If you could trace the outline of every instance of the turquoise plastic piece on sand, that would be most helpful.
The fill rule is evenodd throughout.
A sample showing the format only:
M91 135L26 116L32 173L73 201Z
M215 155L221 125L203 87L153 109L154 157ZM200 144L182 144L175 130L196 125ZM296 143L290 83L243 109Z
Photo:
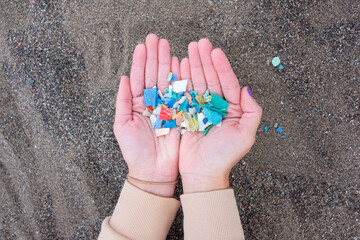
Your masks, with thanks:
M283 130L280 126L275 130L281 134Z
M265 126L264 129L266 131L268 131L268 126Z
M272 64L275 68L276 67L280 64L280 60L279 57L274 57L272 60Z

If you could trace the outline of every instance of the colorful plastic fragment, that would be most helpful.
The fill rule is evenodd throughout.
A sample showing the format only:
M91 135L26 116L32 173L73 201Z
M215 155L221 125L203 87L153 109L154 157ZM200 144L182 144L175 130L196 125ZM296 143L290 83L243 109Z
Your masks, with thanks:
M147 110L146 110L143 112L143 116L149 117L153 114Z
M183 115L188 131L194 132L195 130L194 122L192 120L191 116L188 112L184 112Z
M195 98L198 103L202 105L204 104L203 98L198 95L196 95Z
M205 116L211 124L212 123L216 125L219 124L222 119L222 115L221 115L218 113L214 111L207 109L209 108L205 108L204 107L203 112Z
M178 75L174 74L171 79L170 81L172 82L177 80L177 76Z
M176 124L177 125L175 120L171 120L171 121L163 125L164 128L176 128Z
M171 72L169 72L167 79L168 81L172 81L171 80L173 76L173 73Z
M188 101L189 104L192 104L192 96L187 92L185 92L184 95Z
M279 68L281 70L285 67L282 65L280 65Z
M159 118L161 120L171 120L172 118L172 110L165 106L163 106L160 111Z
M211 125L210 121L209 123L208 121L204 114L203 113L199 113L201 114L198 114L198 119L199 129L197 130L202 131L204 131L207 127Z
M268 131L268 127L267 124L264 128L265 131Z
M160 120L158 115L157 118L154 128L157 129L161 128L163 123L163 120Z
M221 109L221 111L226 112L229 106L229 103L228 103L222 98L214 93L211 93L211 98L212 96L211 102L215 108Z
M150 106L155 107L157 106L157 88L153 88L149 89L144 89L144 103L146 107Z
M278 123L275 123L273 127L276 128L278 127Z
M203 135L206 136L208 132L214 125L215 124L212 124L210 125L204 130Z
M173 91L177 93L184 92L186 91L187 84L188 80L182 80L180 81L175 81L173 87Z
M282 138L286 138L286 136L284 135L281 136Z
M155 129L155 134L156 132L157 137L169 134L170 130L169 128L158 128L160 129Z
M279 57L274 57L272 60L272 64L275 68L276 67L280 64L280 60Z
M177 81L177 76L169 72L168 77L168 81L174 81L173 85L169 85L169 87L165 89L164 94L155 87L150 89L144 89L144 101L146 108L143 113L143 115L149 117L152 125L154 128L157 136L165 135L169 133L169 129L179 127L180 133L183 134L187 131L195 132L196 131L203 131L205 135L214 126L220 127L223 116L227 116L226 112L229 106L227 102L216 94L210 94L208 88L202 96L198 95L196 91L186 92L187 80L183 80Z
M280 126L275 130L281 134L283 131L283 130Z

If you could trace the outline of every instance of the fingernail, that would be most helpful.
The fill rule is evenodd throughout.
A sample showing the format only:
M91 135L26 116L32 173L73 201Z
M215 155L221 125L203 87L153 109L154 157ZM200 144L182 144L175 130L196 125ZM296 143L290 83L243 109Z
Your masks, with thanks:
M248 86L247 90L249 94L252 98L254 98L249 87Z

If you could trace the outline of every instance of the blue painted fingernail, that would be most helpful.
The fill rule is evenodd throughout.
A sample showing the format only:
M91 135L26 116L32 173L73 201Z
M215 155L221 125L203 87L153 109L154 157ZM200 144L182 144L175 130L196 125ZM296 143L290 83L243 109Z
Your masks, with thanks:
M247 90L249 94L252 98L254 98L251 92L249 87L248 86Z

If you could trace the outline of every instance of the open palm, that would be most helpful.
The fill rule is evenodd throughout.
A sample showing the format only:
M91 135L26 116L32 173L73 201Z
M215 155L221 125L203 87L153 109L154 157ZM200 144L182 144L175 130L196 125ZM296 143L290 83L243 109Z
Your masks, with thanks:
M143 97L143 89L157 86L159 90L163 92L168 86L167 75L171 71L179 75L180 65L176 56L171 59L169 45L166 39L162 39L158 40L157 35L151 34L146 37L146 45L140 44L136 46L133 56L133 61L131 69L130 78L122 76L116 102L116 113L114 127L114 132L121 149L124 158L129 168L129 175L133 177L146 181L157 182L168 182L173 181L177 178L178 172L178 162L180 135L178 130L172 128L168 135L157 137L149 118L142 115L145 108Z
M206 136L199 132L186 132L182 137L180 146L179 169L183 179L184 191L188 182L195 185L206 179L212 182L228 178L229 172L234 165L249 151L255 140L256 131L259 124L262 112L261 108L250 95L247 88L241 89L237 78L232 69L228 60L222 50L218 49L213 49L208 39L203 39L198 42L189 43L189 59L184 59L181 63L181 74L183 79L187 78L192 80L188 87L188 91L195 89L200 96L205 92L207 88L213 93L223 97L229 102L228 115L223 119L221 127L213 127ZM206 188L202 189L196 189L202 191L211 190Z

